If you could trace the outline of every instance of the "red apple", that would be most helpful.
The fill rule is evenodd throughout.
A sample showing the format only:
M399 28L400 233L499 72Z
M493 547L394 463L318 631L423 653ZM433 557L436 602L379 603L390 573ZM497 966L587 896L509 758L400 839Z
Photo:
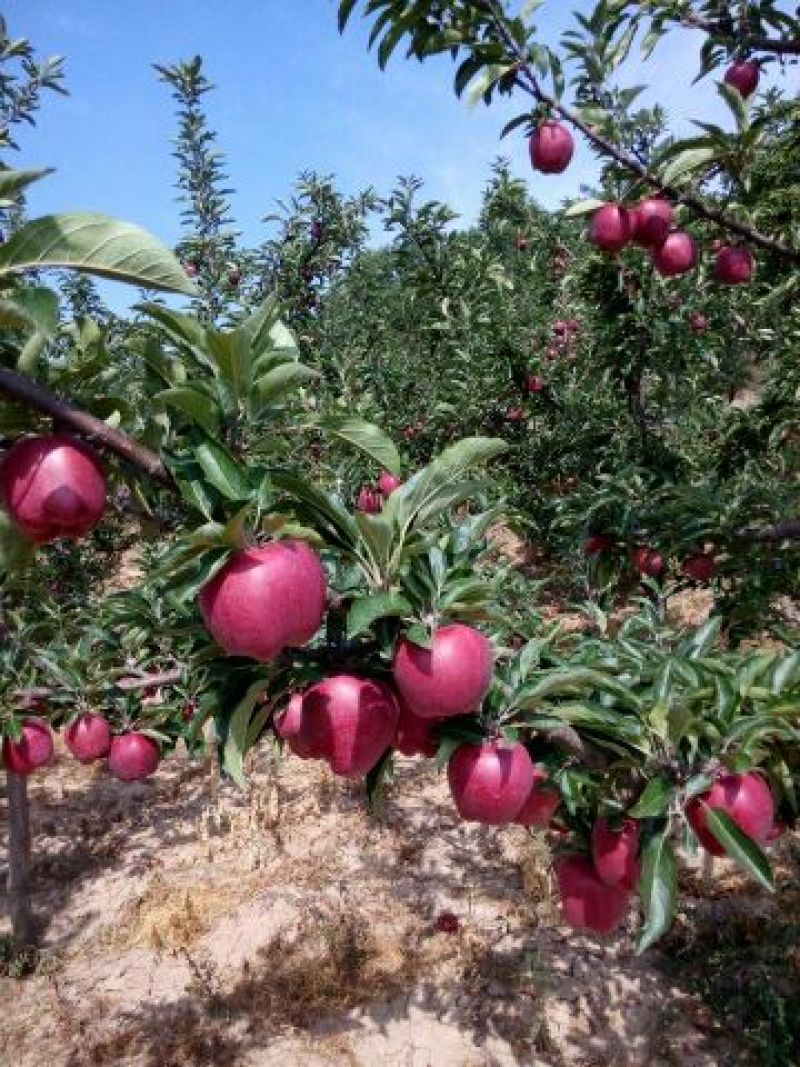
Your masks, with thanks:
M534 768L526 747L519 742L483 741L477 744L465 743L456 749L448 762L448 782L458 812L462 819L492 825L502 825L510 823L516 818L531 793L534 782Z
M304 714L304 693L294 693L291 698L285 710L277 715L273 722L275 733L286 742L288 748L297 756L304 759L315 758L324 758L325 752L323 748L316 746L309 740L308 731L304 728L307 724Z
M42 719L30 717L23 720L21 726L21 736L15 741L7 737L2 742L2 758L5 769L11 773L26 776L49 763L53 756L53 740L50 728Z
M709 326L709 320L708 316L702 313L696 312L690 316L690 326L694 333L703 333Z
M590 224L588 236L589 241L601 250L608 253L614 254L618 252L628 244L633 234L633 215L624 205L609 203L604 205L594 212Z
M569 333L572 334L579 332L580 328L580 322L576 318L572 318L567 321L567 328Z
M706 808L722 810L727 813L740 830L760 844L767 842L774 823L774 803L769 787L759 773L751 771L744 773L724 773L719 776L710 790L690 800L686 806L686 816L694 832L707 851L716 856L723 856L726 852L708 828Z
M627 911L630 898L630 891L621 886L607 886L599 877L590 859L584 855L570 854L561 857L554 863L564 922L573 928L586 930L603 935L609 935L620 925Z
M554 360L558 358L559 354L559 350L558 345L552 344L547 347L546 353L548 360Z
M656 248L662 246L670 232L674 217L674 210L669 201L659 196L642 200L634 210L634 230L633 239L639 245L646 248Z
M190 261L185 264L185 271L186 275L190 277L194 277L198 274L198 270L197 266L194 262Z
M570 131L564 124L549 120L540 124L530 138L529 149L532 166L537 170L546 174L562 173L570 163L574 152L574 141Z
M687 272L694 268L697 262L697 249L693 238L687 233L683 231L672 231L661 246L651 250L651 260L658 273L665 277L676 276Z
M507 410L505 417L508 422L519 422L524 421L525 415L521 408L512 408Z
M609 886L619 886L631 891L638 883L640 872L639 852L640 828L638 821L632 818L625 818L617 828L613 827L605 818L599 818L593 824L591 836L591 855L597 875L603 883Z
M612 539L606 535L600 534L590 534L586 539L584 543L583 552L585 556L590 556L605 552L611 551L614 547L614 543Z
M688 558L683 562L682 569L684 574L690 579L697 582L708 582L713 578L715 569L714 557L705 553L699 553Z
M664 563L662 555L656 551L643 546L638 546L634 551L632 558L633 567L641 575L657 579L664 569Z
M401 479L395 475L387 471L383 471L379 477L378 486L379 492L384 498L388 498L396 490L401 487L402 483Z
M561 320L559 320L554 323L552 328L553 334L557 337L561 337L570 331L567 323Z
M303 541L285 540L236 552L222 569L202 587L197 600L206 626L216 641L227 653L267 661L276 658L285 647L299 647L311 640L321 624L325 609L326 591L325 573L317 555Z
M493 649L487 638L477 630L464 624L454 623L438 629L434 635L431 649L421 647L403 638L398 643L393 662L394 681L401 695L417 715L430 719L445 718L469 713L479 707L491 684L493 669Z
M368 772L394 740L397 728L399 709L391 689L380 681L343 674L330 677L308 689L303 696L301 737L311 753L327 760L334 774L345 776L361 776Z
M515 242L517 250L522 252L527 250L529 246L529 243L527 239L523 237L518 237Z
M540 375L528 375L526 379L526 389L530 394L541 393L545 388L545 381Z
M561 802L560 792L555 787L544 785L550 779L547 770L536 764L533 769L533 785L529 794L521 809L514 819L514 823L522 826L543 828L548 826Z
M160 751L157 742L152 738L138 731L112 737L108 757L108 770L114 777L126 782L143 780L155 772L160 762Z
M81 762L88 763L104 757L108 754L111 743L111 730L108 722L103 716L92 713L84 713L69 724L64 731L64 740L67 747L73 755Z
M416 715L408 705L401 697L396 696L399 709L397 729L393 745L395 749L404 755L409 757L418 755L428 757L436 756L438 745L432 733L438 721Z
M741 96L745 99L752 95L758 86L760 74L758 65L751 61L741 60L733 63L726 71L724 77L725 83L738 90Z
M750 281L754 268L754 259L749 249L742 246L732 246L728 245L722 247L717 254L714 271L714 276L717 281L728 285L744 284Z
M63 538L78 539L86 535L102 518L106 502L106 485L103 470L95 454L83 443L66 435L19 439L7 452L0 468L0 494L13 521L30 540L39 544Z
M382 501L380 493L375 489L364 486L360 491L357 498L356 505L357 510L367 514L376 514L380 512L382 508Z

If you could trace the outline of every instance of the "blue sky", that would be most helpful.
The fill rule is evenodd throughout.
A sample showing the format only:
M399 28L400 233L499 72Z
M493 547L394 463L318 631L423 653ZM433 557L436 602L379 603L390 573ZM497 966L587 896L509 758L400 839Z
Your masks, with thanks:
M384 73L366 49L366 32L357 23L341 38L336 28L336 0L166 0L5 0L5 13L11 36L27 36L40 53L65 55L69 97L48 96L35 129L19 131L22 165L55 165L57 173L30 193L31 212L87 209L104 211L144 226L171 244L180 233L170 143L176 124L168 88L156 80L151 63L170 63L201 53L217 90L205 99L228 162L235 220L248 243L258 243L268 232L260 221L303 169L335 174L343 190L355 191L369 185L387 193L397 175L414 173L425 180L427 195L445 200L469 222L474 218L493 158L503 153L540 203L553 208L596 174L594 160L582 146L567 174L550 178L531 172L524 140L519 133L499 142L501 126L525 105L469 108L453 96L451 63L443 59L421 66L397 56ZM692 87L701 36L689 32L663 44L644 73L631 63L627 80L654 85L674 121L684 127L688 117L719 118L724 114L711 80ZM542 37L554 42L574 7L585 10L592 5L550 0L538 14Z

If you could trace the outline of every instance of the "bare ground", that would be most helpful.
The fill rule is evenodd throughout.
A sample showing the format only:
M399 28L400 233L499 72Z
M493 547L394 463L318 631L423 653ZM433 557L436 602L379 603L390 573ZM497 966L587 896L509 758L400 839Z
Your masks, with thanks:
M560 925L552 903L546 840L516 828L498 831L457 821L445 785L429 764L403 759L380 821L366 813L360 786L333 779L322 766L289 758L273 769L265 750L256 755L248 795L217 786L213 772L174 757L151 782L126 786L60 756L55 765L32 783L37 909L50 917L39 962L30 976L0 978L0 1064L18 1067L97 1067L101 1065L286 1067L504 1067L514 1065L718 1065L755 1063L742 1034L696 993L710 938L735 923L745 943L763 945L767 931L789 930L787 915L800 913L800 893L782 868L782 889L774 900L759 893L720 864L711 879L689 869L684 876L686 907L666 948L636 958L632 946L635 913L622 937L607 944L572 935ZM772 982L800 973L797 947ZM435 920L444 911L458 916L456 933L439 932ZM798 841L783 839L782 854L797 867Z

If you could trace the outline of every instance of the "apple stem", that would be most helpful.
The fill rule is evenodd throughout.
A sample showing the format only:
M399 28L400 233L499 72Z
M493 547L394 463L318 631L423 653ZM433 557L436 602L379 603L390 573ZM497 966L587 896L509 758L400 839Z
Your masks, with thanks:
M32 946L36 940L36 926L31 906L30 881L31 842L27 778L7 771L8 825L8 858L7 891L9 912L12 924L12 936L15 943L22 946Z

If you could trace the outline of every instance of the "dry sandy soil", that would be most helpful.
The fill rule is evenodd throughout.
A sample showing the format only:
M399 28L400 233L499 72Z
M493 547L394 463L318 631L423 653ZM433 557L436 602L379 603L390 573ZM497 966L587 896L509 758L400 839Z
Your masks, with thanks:
M511 1067L515 1065L718 1065L755 1063L743 1038L699 997L697 980L707 963L702 939L735 926L744 945L761 946L769 930L796 930L800 893L787 872L800 861L798 840L783 839L777 898L761 895L720 862L712 877L690 868L684 875L684 909L665 948L637 958L632 949L633 912L623 935L608 945L571 934L560 925L552 903L546 840L515 828L500 831L457 822L443 780L428 763L403 759L379 820L366 812L360 786L332 779L322 766L290 758L273 767L265 748L255 754L248 794L217 787L214 772L174 757L150 782L127 786L108 778L102 767L83 768L61 753L55 765L32 783L37 909L50 917L39 962L28 977L0 977L0 1063L8 1067L88 1067L97 1065L255 1067ZM458 916L457 932L440 932L435 921L443 911ZM800 949L794 955L774 983L800 973ZM740 981L755 980L745 968Z

